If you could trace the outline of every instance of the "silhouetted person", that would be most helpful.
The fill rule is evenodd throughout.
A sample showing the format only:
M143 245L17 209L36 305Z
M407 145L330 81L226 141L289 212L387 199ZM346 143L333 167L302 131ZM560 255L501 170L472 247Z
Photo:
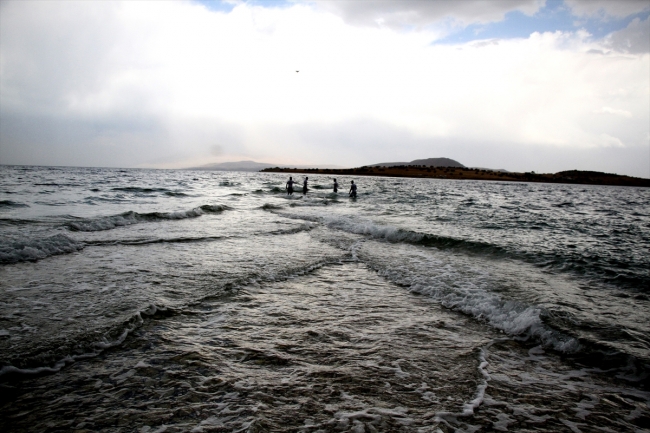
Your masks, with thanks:
M286 188L288 195L292 195L293 193L293 185L295 182L294 180L293 182L291 175L290 177L286 184Z
M305 180L303 182L303 195L305 195L307 193L308 189L308 177L305 177Z
M355 181L351 181L351 185L350 189L349 194L350 197L355 198L357 197L357 185L353 182Z
M338 184L336 180L337 179L334 179L333 190L334 193L337 193L338 191Z

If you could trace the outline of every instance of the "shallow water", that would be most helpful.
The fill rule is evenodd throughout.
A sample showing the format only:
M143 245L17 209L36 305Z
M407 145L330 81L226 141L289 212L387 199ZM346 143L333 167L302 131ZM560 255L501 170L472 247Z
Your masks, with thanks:
M20 167L0 167L0 385L3 391L0 427L4 431L450 431L647 431L650 427L648 288L650 280L650 193L649 189L378 178L361 178L357 201L330 192L328 177L309 176L313 189L305 196L283 194L284 176L278 174Z

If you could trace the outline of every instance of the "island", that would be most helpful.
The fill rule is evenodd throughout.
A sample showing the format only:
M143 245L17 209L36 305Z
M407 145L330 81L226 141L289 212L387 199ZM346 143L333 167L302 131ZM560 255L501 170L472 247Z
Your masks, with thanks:
M268 167L260 172L285 173L293 173L316 174L338 176L375 176L421 178L454 179L517 182L536 182L574 184L607 185L644 187L650 187L650 179L592 171L582 171L578 170L562 171L557 173L513 172L502 170L497 170L451 166L437 166L421 164L406 165L377 165L346 169L292 168Z

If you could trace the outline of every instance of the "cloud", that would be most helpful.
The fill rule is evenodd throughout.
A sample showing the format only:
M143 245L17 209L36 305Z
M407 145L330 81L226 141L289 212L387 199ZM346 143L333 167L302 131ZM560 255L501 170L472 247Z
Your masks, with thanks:
M611 135L605 134L604 133L600 135L599 145L605 147L623 147L625 146L621 140L619 138L610 136Z
M632 117L632 113L626 110L612 108L610 107L602 107L601 109L593 111L595 112L593 113L600 114L610 114L629 118Z
M0 38L2 50L0 65L2 72L2 96L4 105L10 104L14 110L23 108L32 112L36 109L46 112L54 112L67 108L69 99L74 99L77 94L98 91L104 88L105 82L115 69L117 59L110 54L120 52L125 41L120 41L118 36L124 34L118 15L118 5L110 2L90 3L75 3L73 7L63 7L61 3L53 2L31 3L3 2L0 16Z
M475 23L485 23L503 20L506 13L517 10L532 16L545 2L538 0L502 0L498 1L468 0L460 2L451 0L425 1L415 0L387 1L319 0L314 2L320 7L341 16L346 22L355 25L375 26L382 25L393 27L423 27L441 21L450 21L454 24L464 26Z
M498 143L507 143L512 158L495 165L508 169L543 170L527 164L527 152L585 154L604 148L621 150L619 161L609 153L608 163L623 166L627 157L630 170L639 170L636 149L647 149L650 62L647 52L612 50L616 38L603 42L593 41L583 32L534 33L528 38L492 40L485 44L431 45L436 33L426 29L409 33L386 28L350 25L336 16L304 3L276 9L238 3L230 13L210 11L199 4L184 2L15 2L2 2L0 50L0 160L4 163L134 166L187 166L231 159L254 159L275 163L356 165L433 156L448 156L470 165L486 166ZM520 3L505 2L476 17L483 19ZM627 27L631 32L648 20Z
M650 10L650 1L646 0L618 0L614 1L608 0L564 0L573 13L579 16L586 16L601 15L622 18L637 13Z
M621 52L636 54L650 52L650 17L646 17L643 21L638 18L633 19L628 26L624 29L613 33L608 36L605 41L605 46Z

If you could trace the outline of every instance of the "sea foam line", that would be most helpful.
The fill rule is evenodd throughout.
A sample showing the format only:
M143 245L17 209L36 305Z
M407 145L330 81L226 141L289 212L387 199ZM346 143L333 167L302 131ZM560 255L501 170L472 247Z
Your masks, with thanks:
M437 269L438 265L432 261L424 250L413 256L407 257L413 270L389 264L377 265L372 259L364 254L357 254L371 267L377 270L383 277L396 284L406 286L413 292L429 296L448 308L471 316L486 322L491 326L502 331L508 335L525 339L533 338L538 340L545 346L564 353L577 353L583 348L576 338L572 338L544 324L541 317L543 308L514 300L505 300L499 295L490 291L487 282L464 276L462 270L446 269L441 273L427 275L427 269Z
M492 327L503 331L509 335L524 338L536 338L545 346L564 353L577 353L583 348L578 341L544 324L541 318L542 308L534 305L529 305L513 300L504 300L498 295L468 280L462 286L447 283L436 277L427 278L425 270L431 268L432 264L425 261L430 257L423 257L419 268L422 272L409 273L403 267L372 264L371 258L365 258L358 251L353 251L354 257L365 262L390 281L396 284L409 287L411 291L427 295L438 301L445 307L465 313L478 319L487 321ZM360 220L345 216L317 215L299 215L276 212L289 218L320 222L330 228L336 229L394 243L421 244L429 245L434 236L401 229L393 226L377 224L369 220ZM480 244L450 239L440 238L442 243L450 243L456 245L466 244L472 250ZM485 245L489 250L493 247Z

